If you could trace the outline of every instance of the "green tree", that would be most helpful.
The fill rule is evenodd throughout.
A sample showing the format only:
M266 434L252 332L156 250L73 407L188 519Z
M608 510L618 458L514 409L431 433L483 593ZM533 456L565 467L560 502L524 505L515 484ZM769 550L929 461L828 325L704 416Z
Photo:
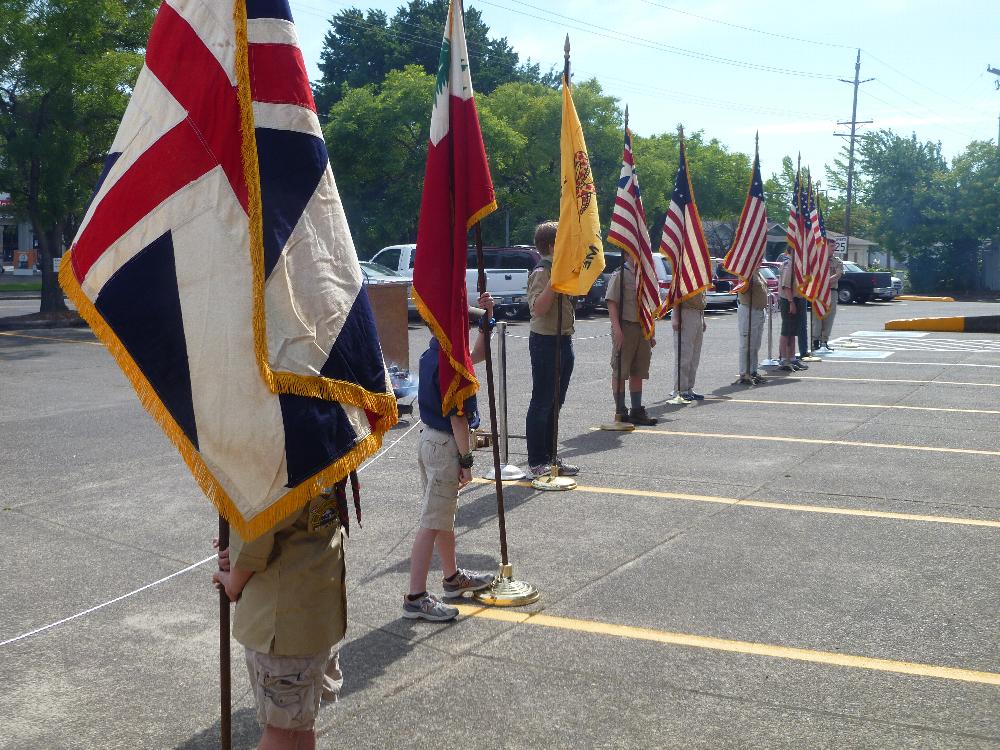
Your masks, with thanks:
M859 182L858 202L872 210L872 233L881 246L897 258L906 257L917 264L911 279L916 289L946 286L961 288L969 283L964 270L956 268L946 260L951 240L951 215L955 192L953 177L941 152L940 144L919 141L915 134L905 139L892 131L882 130L862 135L859 150L859 166L865 177ZM959 271L959 277L949 273L949 265L952 271Z
M150 29L154 0L7 0L0 7L0 163L0 185L10 192L15 211L30 220L39 243L42 269L42 312L66 309L51 262L76 230L127 102L128 92L142 64L141 52Z
M390 71L381 87L369 84L359 88L345 88L343 97L331 107L324 133L331 164L359 252L365 258L383 245L415 240L429 132L429 122L436 78L414 64L398 71Z
M313 85L318 111L323 115L343 96L344 86L357 88L370 84L380 85L390 71L417 64L427 73L436 75L442 36L449 0L410 0L390 19L384 12L372 9L366 13L357 7L339 11L330 20L330 28L325 37L319 67L323 77ZM473 80L478 92L489 93L504 83L514 81L539 82L542 78L537 64L519 64L519 56L510 46L506 38L491 38L479 11L473 7L465 10L466 38L471 60Z

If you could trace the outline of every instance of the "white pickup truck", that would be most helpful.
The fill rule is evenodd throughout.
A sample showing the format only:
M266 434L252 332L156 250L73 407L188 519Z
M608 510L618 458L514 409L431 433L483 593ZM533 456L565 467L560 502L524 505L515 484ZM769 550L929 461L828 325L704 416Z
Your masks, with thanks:
M507 316L523 315L527 314L527 283L530 270L527 266L532 263L528 251L517 251L511 255L512 260L516 254L522 267L505 267L514 263L504 263L502 268L490 268L490 261L498 255L493 248L484 251L486 266L487 290L494 299L496 312ZM412 280L416 247L414 243L389 246L381 249L371 258L372 262L392 269ZM478 273L475 262L475 250L471 248L468 252L466 278L467 292L470 303L474 303L478 296ZM523 254L525 259L519 258Z

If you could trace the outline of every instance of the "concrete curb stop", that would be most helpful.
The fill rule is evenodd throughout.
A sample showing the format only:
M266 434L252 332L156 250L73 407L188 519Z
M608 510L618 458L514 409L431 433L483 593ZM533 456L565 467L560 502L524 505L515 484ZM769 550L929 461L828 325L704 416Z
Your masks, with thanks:
M885 323L885 330L897 330L976 333L1000 333L1000 315L979 316L935 317L892 320Z
M80 317L55 320L20 320L15 317L13 318L0 318L0 331L18 331L52 329L75 328L86 328L88 324Z

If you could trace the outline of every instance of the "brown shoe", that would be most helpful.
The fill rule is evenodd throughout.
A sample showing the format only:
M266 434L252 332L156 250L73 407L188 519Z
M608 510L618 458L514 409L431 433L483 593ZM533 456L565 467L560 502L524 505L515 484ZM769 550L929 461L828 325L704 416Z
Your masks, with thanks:
M658 424L658 419L650 417L647 413L645 407L640 406L640 407L630 409L627 421L638 426L652 426Z

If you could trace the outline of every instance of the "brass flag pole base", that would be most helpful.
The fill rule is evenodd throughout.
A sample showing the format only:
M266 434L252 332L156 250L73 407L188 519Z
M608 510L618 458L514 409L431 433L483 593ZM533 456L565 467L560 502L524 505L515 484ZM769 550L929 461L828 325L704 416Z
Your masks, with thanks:
M676 405L686 405L691 403L691 401L683 397L680 393L676 393L672 398L666 401L667 404Z
M849 338L844 341L838 342L837 346L842 349L857 349L861 347L850 338Z
M500 479L502 482L517 481L526 478L525 472L517 466L513 464L502 464L500 468ZM495 474L494 467L492 465L480 475L486 479L495 480Z
M814 355L813 352L808 352L805 357L800 357L801 361L812 362L817 362L822 361L822 358Z
M474 598L480 603L485 605L502 607L521 606L537 602L541 595L532 584L514 579L512 565L508 564L502 564L490 587L475 593Z
M625 415L621 413L616 413L614 422L603 424L599 426L599 429L605 431L614 431L627 432L632 431L636 428L632 423L625 421Z
M570 477L560 476L558 466L553 464L549 475L535 478L532 482L532 488L543 491L563 491L576 489L577 485L576 481Z

